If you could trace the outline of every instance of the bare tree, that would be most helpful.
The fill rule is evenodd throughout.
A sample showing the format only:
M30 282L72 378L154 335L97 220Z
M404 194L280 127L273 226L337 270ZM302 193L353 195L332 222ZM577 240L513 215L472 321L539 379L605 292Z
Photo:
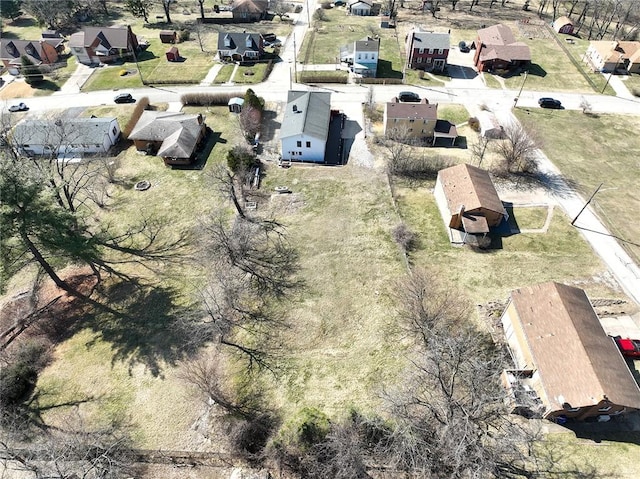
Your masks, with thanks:
M201 19L204 19L205 17L204 4L205 0L197 0L197 3L198 1L200 11ZM202 51L204 51L203 49Z
M172 22L170 15L170 10L172 2L172 0L158 0L162 7L163 8L167 23L171 24Z
M288 14L292 9L291 4L286 0L275 0L272 4L270 11L271 11L282 20L286 14Z
M506 171L513 173L534 173L536 170L536 152L541 147L541 143L534 131L528 131L518 122L513 122L504 127L504 139L495 141L494 144L494 150L501 156L505 163Z
M481 166L483 160L490 140L489 138L478 135L478 141L473 143L470 148L471 155L474 160L477 160L478 166Z

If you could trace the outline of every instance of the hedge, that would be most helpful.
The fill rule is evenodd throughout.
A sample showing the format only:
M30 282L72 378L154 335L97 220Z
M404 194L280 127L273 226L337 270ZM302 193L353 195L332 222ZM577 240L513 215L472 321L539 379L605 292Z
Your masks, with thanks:
M129 120L126 125L122 131L122 135L125 139L129 139L128 138L143 112L146 110L149 105L149 101L148 97L142 97L137 103L133 112Z
M246 92L238 91L239 92L221 93L189 93L181 95L181 101L184 106L227 106L230 99L236 97L244 98Z

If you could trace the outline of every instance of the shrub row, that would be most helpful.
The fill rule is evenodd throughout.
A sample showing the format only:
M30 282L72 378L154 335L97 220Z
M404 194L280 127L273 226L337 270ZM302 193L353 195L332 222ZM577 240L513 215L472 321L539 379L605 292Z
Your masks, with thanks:
M199 84L200 82L199 80L189 79L152 79L154 80L144 82L147 85L168 85L189 84Z
M341 74L338 72L334 73L320 72L308 71L299 73L298 78L300 83L339 83L346 84L348 80L348 76Z
M356 83L367 84L390 84L388 85L402 84L404 80L397 78L360 78L356 79Z
M269 60L268 62L261 81L263 81L263 82L267 80L273 69L273 60Z
M143 112L149 105L149 101L148 97L142 97L137 103L133 112L128 122L122 131L122 134L125 139L127 139Z
M244 98L245 92L239 91L238 92L222 93L189 93L181 95L181 102L186 106L226 106L231 98L238 97Z

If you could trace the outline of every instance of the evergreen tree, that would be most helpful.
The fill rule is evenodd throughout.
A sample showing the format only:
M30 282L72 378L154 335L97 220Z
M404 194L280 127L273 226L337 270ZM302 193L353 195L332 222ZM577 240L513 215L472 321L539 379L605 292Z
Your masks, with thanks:
M27 84L32 85L36 85L44 80L44 77L39 68L24 54L21 58L22 70L21 72L24 77Z
M9 19L14 20L23 14L20 9L22 4L21 0L0 0L0 17Z

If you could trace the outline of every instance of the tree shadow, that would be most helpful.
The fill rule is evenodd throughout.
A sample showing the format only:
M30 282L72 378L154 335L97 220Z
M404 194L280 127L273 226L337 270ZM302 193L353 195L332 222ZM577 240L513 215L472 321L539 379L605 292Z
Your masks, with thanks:
M604 441L627 443L640 445L640 412L636 411L616 416L612 416L610 420L606 422L597 422L596 418L592 421L570 421L564 424L565 427L573 432L577 438L590 440L596 443L600 443Z
M38 90L51 91L58 91L60 90L60 86L51 80L46 79L33 86Z
M181 304L178 291L170 287L143 285L133 281L120 281L101 287L100 292L104 300L118 315L94 309L93 315L78 324L78 327L88 327L99 335L101 339L111 344L113 352L112 363L118 361L128 362L130 370L137 364L142 364L155 376L160 376L164 364L175 365L179 360L189 356L194 350L193 344L183 328L178 327L179 322L198 313L193 306Z
M546 77L547 73L545 69L543 68L539 64L533 63L528 67L528 72L529 74L541 77Z

